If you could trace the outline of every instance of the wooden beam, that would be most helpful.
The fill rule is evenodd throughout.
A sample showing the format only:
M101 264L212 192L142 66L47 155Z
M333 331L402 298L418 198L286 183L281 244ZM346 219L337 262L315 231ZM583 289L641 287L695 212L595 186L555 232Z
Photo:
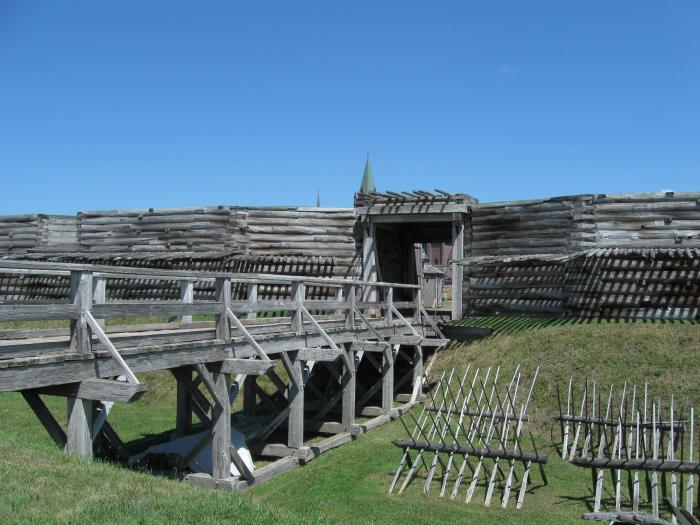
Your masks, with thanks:
M353 351L372 352L383 353L386 348L390 348L391 346L390 342L367 341L356 341L350 344Z
M41 423L58 446L64 448L66 444L67 438L65 433L41 398L35 392L29 391L22 391L23 396Z
M86 400L120 402L127 403L140 399L147 390L147 385L140 383L132 383L107 379L92 378L84 380L78 383L72 383L35 389L36 394L71 397L75 397Z
M258 376L264 374L275 366L275 362L271 360L266 361L259 359L235 359L233 358L222 361L222 371L226 373L252 375Z
M302 348L297 353L298 359L302 361L320 361L331 362L337 360L341 355L341 350L338 348L334 349L330 348Z

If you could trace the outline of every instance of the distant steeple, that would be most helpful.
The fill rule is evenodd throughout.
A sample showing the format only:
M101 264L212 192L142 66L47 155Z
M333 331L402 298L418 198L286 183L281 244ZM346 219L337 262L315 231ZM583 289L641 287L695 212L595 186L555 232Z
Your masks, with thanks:
M368 152L362 181L360 189L360 192L364 193L368 193L376 191L375 183L373 177L371 165L370 163L369 152Z
M316 205L319 209L321 207L320 198L320 190L317 190L317 200Z

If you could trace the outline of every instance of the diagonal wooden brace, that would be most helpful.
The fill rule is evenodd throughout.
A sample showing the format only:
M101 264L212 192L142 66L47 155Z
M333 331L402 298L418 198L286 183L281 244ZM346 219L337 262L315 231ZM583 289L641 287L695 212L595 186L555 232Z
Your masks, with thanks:
M308 311L303 305L300 305L300 310L304 316L308 318L314 328L322 337L331 348L336 351L340 352L340 355L347 369L352 369L354 364L350 362L345 352L342 352L333 340L325 331L316 320Z
M130 383L139 384L138 380L118 351L109 339L100 325L89 311L85 311L84 314L86 321L91 329L106 348L111 357L117 362L124 372L124 374Z
M230 321L240 330L244 337L251 345L257 354L262 360L267 361L271 361L267 355L250 333L246 328L229 307L227 307L225 312Z

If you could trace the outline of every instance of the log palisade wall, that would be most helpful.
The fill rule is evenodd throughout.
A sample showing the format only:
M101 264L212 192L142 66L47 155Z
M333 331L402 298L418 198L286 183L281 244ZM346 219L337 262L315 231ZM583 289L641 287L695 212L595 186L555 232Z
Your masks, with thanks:
M463 306L466 315L532 315L590 317L630 317L684 319L700 319L700 193L669 193L647 194L585 195L530 201L484 204L473 207L468 225L470 242L465 242Z
M700 193L668 193L645 194L581 195L535 200L465 205L463 306L466 315L628 316L697 319L699 308ZM255 207L217 206L213 207L82 212L75 217L40 215L0 217L0 253L43 258L59 255L65 260L129 261L133 265L203 269L249 258L249 266L265 271L346 277L359 275L362 249L355 208Z
M0 216L0 253L24 253L34 250L75 250L78 241L77 226L77 217L40 214Z

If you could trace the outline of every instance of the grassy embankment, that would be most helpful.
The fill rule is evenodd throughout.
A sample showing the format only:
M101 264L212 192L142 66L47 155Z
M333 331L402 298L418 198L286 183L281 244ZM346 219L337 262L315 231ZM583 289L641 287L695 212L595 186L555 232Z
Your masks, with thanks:
M452 348L438 356L433 375L453 366L462 369L469 363L481 367L502 365L505 373L520 362L528 374L542 366L532 405L535 420L527 427L537 435L538 445L551 456L547 469L550 485L542 487L538 473L523 510L517 511L512 504L504 511L495 502L491 508L482 507L484 488L479 489L472 504L464 505L464 488L456 501L439 499L435 482L430 496L422 496L420 481L412 484L403 496L385 494L401 454L389 441L405 433L396 421L326 454L309 464L242 494L214 493L187 487L174 480L133 471L102 462L83 462L58 451L18 394L0 394L0 502L3 512L0 522L17 523L41 522L78 523L90 521L129 523L190 522L215 523L234 521L241 523L468 523L580 523L580 515L592 501L590 473L561 462L551 444L552 423L549 417L557 408L556 382L564 386L570 376L595 378L601 384L649 381L649 390L662 397L674 392L679 402L699 406L700 330L697 325L682 324L606 323L547 327L511 334L502 334L473 344ZM132 440L174 428L174 382L165 374L143 374L151 390L137 404L117 406L109 418L125 440ZM66 406L57 399L47 398L55 414L62 417Z

